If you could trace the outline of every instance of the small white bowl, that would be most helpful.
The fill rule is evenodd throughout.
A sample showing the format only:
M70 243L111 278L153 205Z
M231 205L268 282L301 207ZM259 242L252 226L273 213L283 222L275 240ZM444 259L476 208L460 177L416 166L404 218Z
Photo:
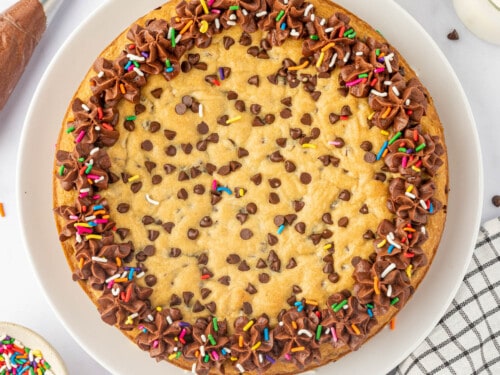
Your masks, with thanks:
M51 367L51 370L54 375L67 375L69 374L65 365L62 359L58 353L45 339L35 332L28 328L14 323L4 322L0 322L0 336L7 335L15 339L25 346L33 350L39 350L46 361Z

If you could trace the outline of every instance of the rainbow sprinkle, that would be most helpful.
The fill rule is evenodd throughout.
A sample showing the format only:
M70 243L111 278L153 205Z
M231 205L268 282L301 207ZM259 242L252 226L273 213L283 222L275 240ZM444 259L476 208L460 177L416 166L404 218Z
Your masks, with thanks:
M50 364L44 359L42 353L38 350L33 350L25 346L17 340L7 335L0 334L0 374L5 375L11 375L32 374L43 375L41 374L53 375Z

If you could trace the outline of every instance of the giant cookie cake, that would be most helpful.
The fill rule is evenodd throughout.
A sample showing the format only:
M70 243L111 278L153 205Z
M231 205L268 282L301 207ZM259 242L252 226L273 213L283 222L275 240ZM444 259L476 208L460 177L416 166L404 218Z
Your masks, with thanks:
M158 361L163 360L196 373L297 373L334 361L363 344L389 322L406 303L426 273L436 251L444 227L447 190L447 163L442 128L430 95L397 50L369 25L335 4L324 0L186 0L167 3L141 18L102 51L78 89L67 111L55 156L54 199L57 227L72 274L95 304L104 322L116 326Z

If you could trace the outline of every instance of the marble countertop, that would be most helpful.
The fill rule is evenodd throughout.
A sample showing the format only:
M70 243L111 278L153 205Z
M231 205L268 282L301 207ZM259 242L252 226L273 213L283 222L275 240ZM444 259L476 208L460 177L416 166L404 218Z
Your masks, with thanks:
M0 309L0 321L11 321L30 327L46 338L60 353L65 360L71 374L108 374L108 372L86 353L67 332L62 324L53 313L31 269L21 236L19 216L16 210L16 163L21 132L26 112L38 83L46 67L65 39L102 1L98 0L66 0L40 43L24 75L6 106L0 113L0 200L4 205L6 216L0 218L0 280L2 288L2 305ZM491 203L492 196L500 193L500 148L498 144L500 137L500 75L495 72L500 59L500 47L486 43L478 39L465 28L455 14L451 0L438 1L428 0L397 0L428 32L440 47L449 60L461 82L468 97L476 120L481 145L484 167L484 198L482 216L483 221L500 215L500 210ZM447 34L455 27L461 38L456 41L447 40ZM0 9L4 9L13 4L15 0L0 0ZM467 143L462 147L467 153Z

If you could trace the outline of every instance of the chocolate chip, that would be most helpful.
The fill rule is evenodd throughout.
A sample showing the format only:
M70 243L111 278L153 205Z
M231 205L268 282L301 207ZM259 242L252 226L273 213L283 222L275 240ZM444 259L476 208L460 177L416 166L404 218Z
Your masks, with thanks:
M249 155L249 153L246 149L239 147L237 151L238 158L242 158Z
M372 152L366 152L364 155L364 161L368 163L373 163L377 160L377 156Z
M284 108L284 109L280 111L280 117L284 119L287 119L291 117L292 115L292 111L288 108Z
M199 225L204 228L212 226L213 222L211 218L208 216L204 216L200 221Z
M156 248L152 245L148 245L144 247L143 251L145 255L149 256L153 256L155 253L156 252Z
M163 169L164 167L165 172L167 175L173 173L176 169L176 167L174 165L170 164L164 164Z
M174 247L170 249L170 251L169 256L175 258L180 256L182 252L180 248L176 248Z
M222 198L218 192L217 194L211 191L211 204L214 205L221 201L222 199Z
M214 175L212 174L216 171L217 167L214 165L210 163L206 163L205 167L206 171L209 175Z
M258 52L257 58L264 59L269 59L269 56L266 50L262 49Z
M128 235L130 231L129 229L125 228L118 228L116 231L121 240L124 240Z
M132 183L131 187L130 185L131 190L133 193L137 193L142 187L142 182L139 181L137 182Z
M243 31L241 37L240 35L239 44L244 46L248 46L252 44L252 40L251 36L247 32Z
M158 237L160 233L159 231L155 230L148 230L148 239L151 241L155 241Z
M269 157L272 162L280 162L284 161L284 157L281 154L279 150L278 150L269 155Z
M303 222L298 222L294 227L297 232L301 234L304 234L306 229L306 224Z
M347 217L343 217L339 219L338 224L339 227L347 227L348 223L349 223L349 219Z
M268 233L267 236L268 245L273 246L278 243L278 238L274 235L270 233Z
M296 296L293 295L291 296L287 299L287 303L291 306L294 306L296 302L297 301Z
M277 188L281 186L281 180L278 178L270 178L272 179L268 179L268 182L272 189L273 188Z
M321 133L320 129L316 127L314 127L311 131L310 135L312 139L316 139L319 138L319 137Z
M320 97L322 93L321 91L313 91L311 94L311 98L315 101L317 101Z
M201 303L200 301L196 301L194 305L193 306L192 311L196 313L200 312L204 310L205 310L205 308ZM172 304L171 305L172 307Z
M194 64L194 68L198 69L199 70L206 71L208 67L208 64L204 62L200 62L196 64Z
M216 310L216 303L212 301L212 302L209 303L204 306L210 311L210 313L215 314Z
M196 145L196 149L200 151L205 151L207 150L208 142L205 140L201 140L203 141L198 141Z
M259 52L259 47L255 46L252 46L247 49L247 54L249 54L254 57L258 57L257 56Z
M260 83L259 77L258 75L254 75L250 77L247 82L248 82L248 84L257 86L258 88Z
M331 238L333 234L333 232L328 229L324 229L322 233L321 234L322 238L325 239Z
M339 195L339 199L343 200L344 201L349 201L351 197L351 193L347 190L345 190L345 189L341 191Z
M189 230L188 228L187 237L191 240L195 240L199 235L199 231L197 229L191 228Z
M267 124L272 124L275 120L275 115L271 114L266 114L264 118L264 122Z
M155 133L160 130L161 126L159 122L155 121L153 121L149 123L149 130L151 133Z
M375 174L374 177L375 180L383 182L386 180L386 176L385 173L379 172Z
M328 274L332 273L334 269L332 263L326 263L323 267L323 273Z
M496 207L500 207L500 195L494 195L491 200L494 206Z
M175 107L175 112L179 115L184 115L187 110L187 106L183 103L178 103Z
M153 162L149 161L145 161L145 163L144 164L148 172L151 173L151 171L155 168L157 164Z
M351 116L352 114L352 112L349 105L344 105L341 110L341 116Z
M185 305L188 306L192 298L194 297L194 293L190 291L186 291L182 293L183 297L183 300Z
M289 133L292 139L296 140L302 137L303 134L301 129L299 128L290 128Z
M186 143L188 144L182 143L181 144L181 148L185 154L190 154L192 151L193 147L191 143Z
M288 97L282 98L280 102L286 106L289 107L292 105L292 100L291 96Z
M279 195L273 192L272 191L269 195L269 200L268 198L269 203L274 204L278 204L280 201Z
M317 233L314 233L309 236L309 237L313 243L315 245L316 245L320 242L322 237L321 238L321 234Z
M171 156L175 156L177 152L177 150L175 146L171 145L169 146L165 149L165 151L166 155Z
M228 126L228 124L226 123L229 118L229 116L228 115L224 115L217 118L217 123L220 125L224 126Z
M169 140L173 140L176 136L177 132L172 130L166 129L164 131L164 136Z
M340 137L336 137L334 140L334 145L336 148L340 148L344 147L345 143L343 139Z
M206 265L208 262L208 255L205 253L201 253L199 257L198 258L198 264L202 265ZM204 271L204 273L210 273L206 268L203 269L207 271L207 272Z
M180 171L178 177L178 181L184 181L189 180L189 175L184 171Z
M267 267L267 265L265 261L261 258L259 258L259 260L257 262L256 266L258 269L262 269Z
M188 54L188 61L193 65L198 63L200 59L200 55L197 53L193 54Z
M334 124L340 120L340 116L339 115L334 113L330 113L329 116L329 120L331 124Z
M248 302L244 302L242 308L243 312L247 315L251 315L253 313L253 309L251 304Z
M292 290L294 294L298 294L302 292L302 288L299 288L301 287L297 285L293 285L292 288Z
M252 236L253 238L253 232L249 229L245 228L240 231L240 237L244 240L249 240Z
M120 213L125 213L129 211L130 205L126 203L120 203L117 207L117 211Z
M286 269L292 269L296 267L297 266L297 262L296 262L295 258L292 257L289 261L286 266Z
M157 279L156 276L152 275L147 275L145 278L145 282L148 287L152 287L157 283Z
M258 275L258 278L261 283L268 283L270 281L270 277L269 274L265 273L262 273Z
M276 144L281 147L286 147L287 139L288 138L279 138L277 139L276 140Z
M230 100L234 100L238 98L238 94L237 93L233 91L229 91L227 94L227 99Z
M245 102L242 100L236 100L235 105L235 107L238 111L243 112L246 110Z
M243 260L238 267L238 271L239 270L243 272L250 270L250 268L245 260Z
M200 292L202 299L206 299L212 292L212 290L208 288L202 288L200 291Z
M209 142L214 143L218 143L219 141L219 137L218 133L212 133L205 139Z
M193 97L189 95L184 95L181 100L181 102L187 106L187 107L191 107L193 103Z
M152 89L151 94L154 98L159 99L161 96L163 92L163 88L158 88L153 90Z
M203 121L197 125L197 129L198 133L203 135L208 133L209 132L209 128L207 124Z
M285 218L286 223L290 225L294 223L293 222L297 219L297 215L295 214L288 214L284 216Z
M327 263L332 263L334 262L333 255L331 254L329 254L324 257L323 258L322 260Z
M135 125L134 121L130 120L126 120L125 122L124 120L124 128L129 131L134 131L135 127Z
M457 40L459 39L459 35L456 29L454 29L449 33L447 34L447 38L450 40Z
M237 169L241 168L242 164L236 161L230 161L229 165L232 172L237 170Z
M227 286L230 285L230 276L222 276L224 277L220 277L217 281L222 284Z
M182 61L181 66L181 70L183 73L187 73L192 69L192 65L187 61Z
M162 226L167 233L171 234L172 230L175 225L173 222L169 222L162 224Z
M156 185L161 183L163 179L160 175L154 175L151 180L153 185Z
M257 290L253 284L249 283L248 284L248 285L246 289L245 289L249 294L253 294L257 293Z
M143 215L142 221L143 225L149 225L155 222L154 218L152 216L146 215L144 217Z
M337 88L338 93L342 96L344 97L348 97L347 96L349 92L349 89L346 87L339 87L341 88Z
M362 214L368 214L369 212L368 208L366 204L362 204L364 205L360 208L359 212Z
M256 174L249 179L254 183L254 184L258 186L259 185L261 184L262 180L262 176L259 172L258 174Z
M333 272L328 275L328 277L329 281L333 283L337 283L339 280L339 275L335 272Z
M298 201L296 200L294 201L293 202L293 207L296 213L302 210L305 205L306 204L302 201Z
M231 171L231 169L229 165L224 165L218 169L217 173L223 176L224 176L228 175Z
M228 36L224 36L223 39L223 43L224 49L229 50L229 49L235 42L235 41L232 37Z
M247 190L243 188L239 187L235 187L234 192L235 190L235 196L236 198L240 198L244 196L246 194Z
M322 221L327 224L333 224L332 218L330 213L324 213L322 216Z
M300 180L302 184L309 184L312 180L312 178L310 174L306 172L302 172L300 176Z
M255 214L257 211L257 205L255 203L251 202L247 204L246 207L247 212L251 214Z
M193 179L201 175L202 173L202 171L197 167L191 167L190 170L190 175L191 179Z
M363 141L360 146L360 147L363 151L367 151L367 152L372 150L373 146L371 142L369 141Z
M284 224L285 222L285 217L282 215L276 215L273 220L275 225L278 227Z
M312 116L308 113L306 113L301 117L300 122L303 124L309 126L312 124Z
M226 261L229 264L236 264L240 262L240 256L237 254L231 254L227 256Z
M262 105L256 104L251 104L250 108L250 112L255 115L258 115L260 112L262 107L260 106Z
M239 212L241 213L236 214L236 219L242 224L247 221L248 217L248 214L244 213Z

